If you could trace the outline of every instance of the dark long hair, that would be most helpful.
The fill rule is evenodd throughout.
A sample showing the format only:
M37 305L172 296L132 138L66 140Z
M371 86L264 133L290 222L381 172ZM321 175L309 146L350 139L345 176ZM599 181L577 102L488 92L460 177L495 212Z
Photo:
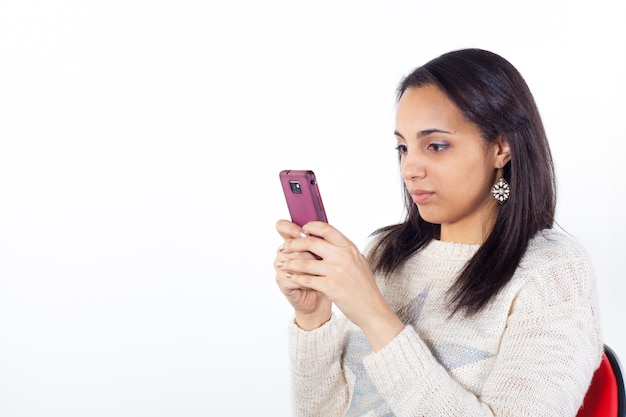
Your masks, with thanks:
M463 309L470 316L486 306L512 277L533 236L538 232L553 227L556 201L556 189L553 163L543 124L533 97L522 75L505 59L494 53L478 49L465 49L447 53L416 69L401 82L398 89L398 100L407 89L430 85L437 87L454 103L466 119L478 126L485 141L492 142L503 136L510 146L511 159L504 167L503 174L511 189L510 198L500 206L494 228L457 278L449 293L453 313ZM373 233L381 236L373 250L371 259L374 270L388 275L433 239L439 237L440 226L423 221L405 186L405 202L407 214L403 223L382 228Z

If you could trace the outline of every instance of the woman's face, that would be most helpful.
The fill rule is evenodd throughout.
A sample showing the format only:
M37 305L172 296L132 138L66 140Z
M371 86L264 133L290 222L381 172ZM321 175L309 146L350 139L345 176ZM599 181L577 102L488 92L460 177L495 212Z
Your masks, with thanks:
M501 139L490 145L481 136L478 126L466 120L453 103L437 87L427 85L422 87L406 89L398 103L396 115L396 136L400 155L402 176L407 189L418 208L421 217L428 222L441 225L441 239L465 243L482 243L492 228L497 214L498 204L491 194L491 188L496 179L497 169L503 167L510 158L508 143Z

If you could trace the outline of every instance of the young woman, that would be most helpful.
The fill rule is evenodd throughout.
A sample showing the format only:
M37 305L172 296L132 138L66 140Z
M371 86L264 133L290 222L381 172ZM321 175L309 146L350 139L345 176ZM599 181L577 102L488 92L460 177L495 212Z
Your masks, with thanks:
M329 224L313 221L302 228L283 219L275 226L284 240L275 259L276 282L296 312L289 336L296 416L469 416L575 417L602 353L592 270L587 254L570 236L553 228L555 205L555 185L552 161L542 122L530 91L518 71L504 58L481 49L453 51L429 62L406 77L399 87L395 134L406 195L407 214L405 222L377 230L364 257L352 242Z

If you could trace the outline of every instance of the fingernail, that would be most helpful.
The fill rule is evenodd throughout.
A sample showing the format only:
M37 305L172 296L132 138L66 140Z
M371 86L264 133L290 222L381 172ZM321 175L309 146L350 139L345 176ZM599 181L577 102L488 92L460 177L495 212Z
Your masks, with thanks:
M284 264L284 262L283 261L279 261L276 266L278 267L276 268L281 268Z
M291 279L293 277L292 273L285 273L285 277L288 279Z
M284 244L281 244L278 249L278 252L282 252L284 248Z
M308 233L307 235L304 231L300 231L299 233L299 237L304 238L308 237Z

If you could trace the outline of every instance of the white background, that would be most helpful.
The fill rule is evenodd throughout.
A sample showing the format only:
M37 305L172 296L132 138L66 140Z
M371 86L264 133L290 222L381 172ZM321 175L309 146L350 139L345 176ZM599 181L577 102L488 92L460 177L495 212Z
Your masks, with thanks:
M623 318L624 267L625 135L626 14L616 1L356 1L180 1L114 0L104 1L0 0L0 416L290 416L286 327L292 312L275 285L272 263L279 239L273 229L276 219L288 217L277 174L282 169L315 169L330 221L360 246L375 228L401 220L402 206L393 134L395 88L403 75L441 53L464 47L487 48L508 58L527 79L542 113L556 162L559 186L558 222L584 244L592 256L596 270L605 339L626 360Z

